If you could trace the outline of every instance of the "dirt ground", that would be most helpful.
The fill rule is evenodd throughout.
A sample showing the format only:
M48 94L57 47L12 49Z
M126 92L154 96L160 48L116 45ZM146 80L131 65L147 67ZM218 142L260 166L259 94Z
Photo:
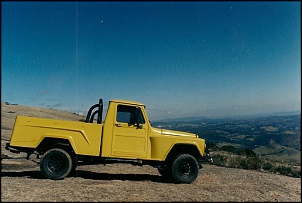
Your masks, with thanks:
M127 164L122 164L79 166L74 175L68 177L63 180L50 180L43 177L39 170L39 165L28 160L14 159L3 159L1 165L2 165L1 190L1 202L63 202L67 201L84 202L160 202L175 201L186 202L190 201L195 202L225 202L229 201L240 202L252 201L259 202L301 202L301 179L266 173L262 172L220 167L206 164L200 171L198 179L191 184L178 184L168 183L164 181L156 169L148 166L134 166Z
M116 164L100 165L78 166L76 172L63 180L50 180L44 178L39 169L39 165L30 160L25 159L26 154L13 154L4 149L4 145L9 140L13 126L15 116L22 114L29 114L33 116L43 116L54 118L71 119L78 120L79 116L65 112L61 113L54 110L48 110L18 106L8 105L1 103L1 202L115 202L205 202L225 202L229 201L238 202L301 202L301 178L293 178L285 176L263 172L221 167L207 164L200 170L198 178L191 184L175 184L166 182L161 176L156 169L149 166L135 166L127 164Z

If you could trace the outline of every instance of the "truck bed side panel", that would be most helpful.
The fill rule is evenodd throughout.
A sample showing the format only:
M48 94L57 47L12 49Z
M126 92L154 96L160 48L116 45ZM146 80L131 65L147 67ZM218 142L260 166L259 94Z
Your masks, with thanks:
M11 146L16 146L32 148L36 148L45 137L51 138L55 138L68 139L76 154L83 155L100 156L100 149L102 128L103 124L88 123L72 121L67 121L51 119L40 118L20 116L17 115L10 143Z

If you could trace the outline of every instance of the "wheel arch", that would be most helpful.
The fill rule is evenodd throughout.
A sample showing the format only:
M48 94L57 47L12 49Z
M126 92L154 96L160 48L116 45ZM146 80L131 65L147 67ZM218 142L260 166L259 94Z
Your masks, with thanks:
M75 152L72 145L68 139L60 138L44 137L42 141L41 141L36 149L37 150L39 154L43 154L50 149L55 148L59 148L64 150L69 153L74 154L75 154Z
M175 144L170 151L167 156L165 160L167 162L171 161L175 157L180 154L189 154L193 156L196 160L200 160L202 157L196 145L192 144Z

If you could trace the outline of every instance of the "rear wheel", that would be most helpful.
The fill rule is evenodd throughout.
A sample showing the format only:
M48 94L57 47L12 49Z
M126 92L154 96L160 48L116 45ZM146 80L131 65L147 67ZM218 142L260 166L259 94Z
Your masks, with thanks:
M172 177L174 182L177 183L191 183L197 178L199 170L199 168L198 164L196 160L192 155L186 154L177 155L172 164Z
M57 148L55 148L47 151L43 156L40 165L40 169L43 175L47 178L55 180L62 179L64 179L71 171L74 166L70 154L65 151L65 150Z

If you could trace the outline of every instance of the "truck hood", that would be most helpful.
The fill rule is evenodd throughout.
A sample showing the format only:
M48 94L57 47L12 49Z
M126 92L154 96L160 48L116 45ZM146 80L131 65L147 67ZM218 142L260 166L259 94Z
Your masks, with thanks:
M199 136L196 134L186 132L178 131L164 129L156 128L153 127L153 131L156 131L154 132L159 133L163 135L178 136L194 137L195 137L195 138Z

